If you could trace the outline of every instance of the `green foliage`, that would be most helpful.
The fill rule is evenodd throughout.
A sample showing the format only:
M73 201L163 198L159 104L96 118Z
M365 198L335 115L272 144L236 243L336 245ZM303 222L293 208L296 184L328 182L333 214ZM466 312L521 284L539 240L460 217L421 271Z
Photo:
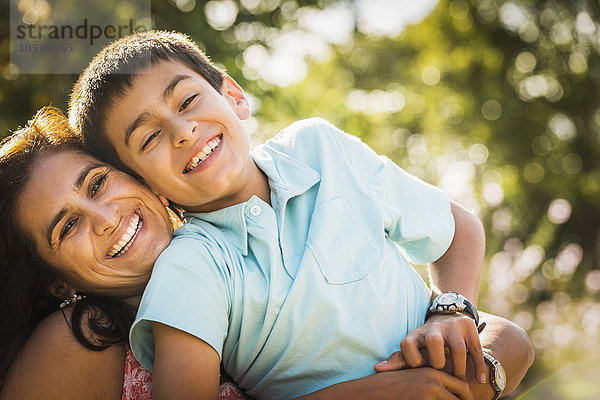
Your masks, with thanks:
M328 20L310 24L325 14L343 32L344 10L350 13L352 24L361 17L353 2L327 1L220 1L234 7L234 21L216 21L210 10L218 2L152 1L153 23L158 28L187 32L249 92L254 108L254 116L247 125L255 142L261 142L294 120L319 114L359 137L415 175L444 188L453 199L473 209L485 223L488 246L485 278L480 303L482 308L514 320L529 331L538 359L521 387L531 389L522 398L592 399L598 392L599 363L580 364L581 358L600 358L600 164L600 16L597 2L556 0L442 0L422 22L408 27L398 36L376 35L358 25L351 25L346 38L323 32ZM50 103L65 108L74 76L12 75L8 58L8 25L1 23L0 96L0 128L4 135L26 121L37 108Z

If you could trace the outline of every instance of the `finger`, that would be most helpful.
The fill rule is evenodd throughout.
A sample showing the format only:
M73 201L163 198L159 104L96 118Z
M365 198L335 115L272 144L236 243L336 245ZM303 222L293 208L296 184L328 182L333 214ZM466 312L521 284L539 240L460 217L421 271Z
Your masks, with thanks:
M466 375L467 351L464 339L460 333L458 335L454 333L449 333L446 341L450 350L452 363L452 374L458 378L464 380Z
M440 383L451 393L457 397L462 400L474 400L473 396L471 392L468 384L464 381L442 371L438 371L439 375Z
M374 368L376 372L381 372L399 370L408 367L405 362L403 357L400 351L396 351L390 355L387 359L375 365Z
M422 344L420 341L418 336L414 335L410 333L404 338L400 344L401 350L402 355L407 366L413 368L424 366L425 362L419 350Z
M473 363L476 378L479 383L482 384L486 383L486 372L487 370L483 356L480 340L478 334L468 335L466 338L466 344Z
M428 354L429 362L430 366L436 369L441 369L445 366L446 362L446 358L444 348L444 339L441 333L437 332L428 334L426 338L426 346Z

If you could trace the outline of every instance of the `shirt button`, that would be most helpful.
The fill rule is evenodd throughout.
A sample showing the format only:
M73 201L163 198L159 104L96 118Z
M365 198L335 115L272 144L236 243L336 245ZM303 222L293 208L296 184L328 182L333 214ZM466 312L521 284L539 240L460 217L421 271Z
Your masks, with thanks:
M250 213L254 216L258 216L260 215L262 211L261 207L257 205L253 205L250 209Z

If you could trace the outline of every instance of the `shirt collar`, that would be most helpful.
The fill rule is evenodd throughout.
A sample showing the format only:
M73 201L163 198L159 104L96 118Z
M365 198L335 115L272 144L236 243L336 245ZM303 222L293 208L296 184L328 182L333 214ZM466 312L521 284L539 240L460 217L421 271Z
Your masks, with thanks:
M254 195L249 201L212 212L201 213L191 212L185 212L184 215L186 219L196 218L209 223L221 231L225 240L234 245L242 252L243 256L248 255L248 235L246 221L244 214L248 204L255 199L260 200Z
M251 153L256 164L268 177L272 201L280 205L284 204L291 198L303 194L320 181L321 177L316 170L284 153L260 144ZM248 253L248 235L245 214L250 207L258 202L263 203L257 196L253 196L246 202L215 211L206 213L185 212L184 216L188 219L194 217L207 222L219 229L230 243L239 248L245 257Z
M282 204L291 198L300 195L304 193L320 181L321 177L319 172L307 165L285 153L280 152L270 147L263 145L259 145L253 150L251 154L258 167L267 175L272 194L276 196L279 204Z

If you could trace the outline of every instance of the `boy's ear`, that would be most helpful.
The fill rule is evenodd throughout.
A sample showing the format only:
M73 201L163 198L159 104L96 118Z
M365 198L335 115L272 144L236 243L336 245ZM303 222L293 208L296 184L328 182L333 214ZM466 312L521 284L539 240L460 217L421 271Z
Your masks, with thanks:
M222 83L221 93L230 103L237 116L242 120L248 119L251 113L249 101L240 85L232 78L228 75L225 75Z
M169 205L169 200L165 197L161 195L158 195L159 199L161 202L165 207L169 207L170 203Z

